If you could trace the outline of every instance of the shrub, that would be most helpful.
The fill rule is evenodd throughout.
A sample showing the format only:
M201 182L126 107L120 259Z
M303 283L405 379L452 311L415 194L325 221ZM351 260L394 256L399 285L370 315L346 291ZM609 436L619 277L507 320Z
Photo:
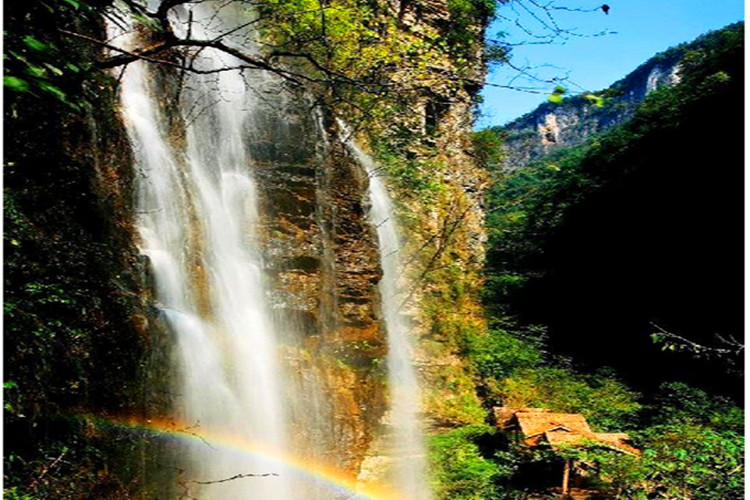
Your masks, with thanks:
M507 473L507 469L503 470L493 461L482 456L477 441L481 436L492 433L493 429L483 425L471 425L458 428L445 433L432 437L429 447L429 453L432 470L432 480L437 499L454 500L497 500L501 498L498 493L496 485L503 471Z

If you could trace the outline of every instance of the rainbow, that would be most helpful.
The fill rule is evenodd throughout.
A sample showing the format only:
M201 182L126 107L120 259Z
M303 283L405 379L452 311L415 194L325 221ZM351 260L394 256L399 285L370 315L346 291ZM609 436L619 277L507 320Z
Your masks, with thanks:
M164 419L112 418L90 415L79 415L78 418L88 423L113 426L119 429L144 432L156 437L167 437L188 443L208 445L212 448L245 454L281 465L285 468L336 490L351 494L351 499L364 500L403 500L396 491L386 487L360 484L353 475L326 464L317 463L309 458L297 456L271 449L261 444L253 442L245 438L201 429L199 433L194 426L186 425L174 420Z

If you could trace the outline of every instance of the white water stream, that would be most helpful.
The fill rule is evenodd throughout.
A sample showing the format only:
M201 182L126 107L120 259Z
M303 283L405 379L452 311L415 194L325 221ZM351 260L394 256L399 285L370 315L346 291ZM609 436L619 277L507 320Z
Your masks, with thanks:
M388 373L391 430L389 448L389 456L396 460L391 470L391 485L407 500L427 500L431 498L427 478L426 453L420 415L421 407L421 392L415 366L412 359L413 343L405 317L400 312L405 295L400 285L403 281L403 246L400 240L394 207L386 187L372 158L353 141L351 132L346 124L339 121L343 140L349 150L365 169L369 178L369 196L371 204L369 215L370 224L377 230L379 253L383 275L379 285L382 302L382 311L387 331L388 345L387 367Z

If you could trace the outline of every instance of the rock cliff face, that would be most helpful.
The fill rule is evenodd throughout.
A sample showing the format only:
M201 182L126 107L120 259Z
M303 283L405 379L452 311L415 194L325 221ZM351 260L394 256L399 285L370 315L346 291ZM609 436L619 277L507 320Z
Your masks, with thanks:
M259 165L258 180L263 203L264 243L277 322L306 332L302 344L289 343L297 394L308 394L320 411L314 421L299 411L293 419L312 448L338 462L339 466L377 484L383 473L384 437L388 432L384 360L387 350L377 285L381 277L375 235L366 218L369 202L366 195L369 180L362 166L344 149L336 123L326 111L311 113L303 95L277 103L257 118L257 132L248 135L248 145ZM405 270L408 300L402 313L410 318L417 343L415 356L425 393L425 425L430 428L483 420L471 377L457 353L463 327L485 328L477 294L485 244L482 197L487 177L474 166L470 141L474 89L455 85L447 77L445 86L414 96L407 114L397 117L396 127L406 127L411 135L400 162L425 161L423 176L439 186L435 194L423 198L393 176L385 164L383 174L399 207L409 269ZM444 22L451 17L447 6L434 1L425 13L410 5L398 6L405 30L451 29ZM394 142L387 127L356 134L362 146L377 142L387 148ZM441 74L453 72L451 58L446 55ZM484 71L478 60L471 70L474 78ZM463 287L461 292L451 297L450 287ZM463 413L467 400L474 413ZM311 429L330 429L325 434Z
M380 274L376 237L365 216L370 206L366 194L369 180L362 166L344 148L331 110L311 111L303 95L282 98L256 117L257 126L248 135L248 146L259 166L257 178L263 203L263 241L276 320L282 329L305 332L301 342L290 340L288 348L293 393L306 395L308 399L291 418L313 454L325 457L369 483L378 484L388 472L388 423L385 357L387 350L378 289ZM484 330L484 317L477 297L485 243L482 198L487 175L477 170L471 152L472 105L477 86L456 84L456 75L474 82L484 72L477 44L475 64L459 66L447 52L441 67L433 69L446 83L412 95L405 112L396 114L389 124L378 124L355 135L360 146L374 145L371 152L377 163L384 150L399 156L395 163L379 164L398 208L405 248L405 301L402 312L411 322L416 349L415 356L424 392L424 427L437 431L442 427L482 421L484 415L469 371L457 352L465 329ZM401 29L414 33L450 31L451 12L446 2L434 1L423 6L405 2L389 6L401 19ZM420 165L417 175L435 188L420 195L397 171L409 162ZM312 405L319 410L314 417L301 410ZM483 28L480 20L475 28L480 35Z
M305 333L301 343L290 339L288 350L295 394L304 394L319 411L314 418L302 411L303 404L291 418L314 454L326 456L339 466L376 485L387 472L383 464L388 426L384 360L387 350L377 287L381 276L376 237L368 221L367 174L341 143L339 128L331 115L338 110L321 108L313 113L304 95L286 95L255 117L256 125L248 134L248 147L259 166L257 174L264 222L262 238L277 323ZM442 66L433 69L446 83L412 95L405 112L395 114L390 124L378 124L355 135L360 145L379 144L370 151L377 162L385 149L400 155L394 164L381 163L383 175L397 204L406 248L404 288L408 297L401 312L412 321L418 369L424 389L424 422L431 429L483 420L483 415L470 373L457 353L464 329L485 329L483 314L477 296L484 253L483 192L488 179L476 168L471 152L472 104L478 86L455 83L458 75L471 82L480 79L484 69L477 44L475 64L460 65L446 52ZM438 33L451 31L451 12L446 2L436 0L424 5L398 1L389 8L399 16L401 28L411 33ZM417 192L394 172L410 161L421 165L418 175L436 188L427 194ZM482 19L475 26L481 40Z
M343 470L378 484L386 470L371 470L389 450L383 448L383 438L389 433L385 359L388 350L378 287L381 276L377 238L367 217L369 179L362 166L341 143L341 131L333 117L336 107L313 106L306 92L281 87L265 94L244 128L244 138L257 185L261 220L259 238L275 330L288 333L284 339L286 398L296 447ZM409 299L402 312L410 318L417 341L416 356L425 393L425 423L428 428L483 420L472 379L457 352L463 327L485 328L477 296L484 251L482 193L487 180L472 161L470 139L474 88L457 85L447 78L445 85L412 95L408 111L387 125L409 130L410 139L397 162L424 161L422 176L438 188L423 197L391 175L385 164L383 174L398 205L408 265L404 285ZM444 20L451 17L446 5L434 5L428 14L410 13L414 6L401 8L405 30L449 30ZM360 144L376 143L397 149L388 126L357 134ZM168 70L161 85L165 97L175 92ZM443 76L455 70L451 58L445 54L445 66L434 70ZM470 68L474 79L482 72L481 64ZM176 124L172 135L181 137L180 124ZM467 399L474 412L463 414Z
M148 273L132 238L133 221L131 211L134 173L126 134L116 112L116 97L111 79L99 73L83 83L76 80L64 89L82 105L75 109L58 97L40 92L7 92L5 112L6 133L4 181L5 259L5 380L15 388L5 392L6 457L15 456L5 466L5 494L17 487L38 498L126 498L136 494L148 460L123 462L142 452L144 443L83 420L83 415L147 415L146 407L158 407L161 393L146 394L146 384L157 388L160 374L152 362L159 341L148 289ZM61 38L58 27L105 36L101 20L92 13L63 9L55 11L43 4L17 4L6 13L15 26L32 26L33 36L65 50L68 61L91 61L100 55L94 47ZM40 481L32 480L48 467L50 454L65 456L51 474ZM7 37L14 52L22 54L16 32Z
M376 241L366 218L366 178L360 166L347 156L321 112L312 113L304 95L279 93L255 112L245 140L255 169L261 204L262 227L260 236L268 280L271 306L277 332L295 332L286 339L287 374L289 398L293 402L291 420L297 430L295 434L314 455L327 457L343 469L356 474L365 447L372 438L372 427L384 410L382 377L377 362L385 353L384 332L379 320L377 286L380 276Z
M581 96L567 98L561 104L544 103L533 111L515 120L502 128L507 135L505 139L507 154L504 164L507 169L518 168L540 157L563 147L575 146L626 121L631 117L637 105L651 92L660 87L674 85L680 82L680 62L687 52L696 49L698 42L674 48L653 57L607 89L597 93L605 98L603 106L598 107L593 103Z
M379 165L395 202L404 245L402 259L405 266L402 283L405 299L400 311L411 325L410 333L414 341L413 357L421 383L423 424L429 436L469 423L483 423L485 414L475 390L475 379L459 351L466 334L486 331L485 317L478 296L484 259L485 241L483 198L488 179L486 173L478 169L472 155L471 134L473 122L472 108L477 86L455 83L463 77L470 81L482 80L484 70L478 46L474 46L474 64L462 65L446 53L441 66L433 69L444 78L438 84L413 97L406 113L399 114L390 126L361 132L356 136L361 145L371 144L371 154ZM451 13L446 2L434 1L420 6L404 1L399 9L406 28L415 32L446 32L450 30ZM388 415L384 415L375 428L376 439L368 447L359 478L365 483L380 484L389 473ZM480 22L476 28L481 34L483 27Z

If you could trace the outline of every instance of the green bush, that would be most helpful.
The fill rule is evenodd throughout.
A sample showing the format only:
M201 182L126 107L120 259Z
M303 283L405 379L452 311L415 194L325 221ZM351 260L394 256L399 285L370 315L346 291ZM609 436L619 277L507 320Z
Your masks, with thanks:
M12 488L7 488L3 490L3 498L6 500L40 500L38 496L33 496L20 492L17 487L10 487Z
M738 500L744 498L744 435L731 431L719 431L710 428L688 424L656 425L635 435L640 444L645 447L643 458L646 475L648 493L656 493L662 497L683 500L693 499L702 500Z
M471 425L458 428L431 438L429 445L429 455L432 473L433 487L438 500L500 500L497 485L502 473L508 473L493 461L482 456L476 442L481 436L495 432L491 427L480 425Z
M679 382L669 382L661 385L659 393L655 396L654 401L651 405L651 419L653 424L681 425L685 424L690 425L707 426L722 431L729 431L742 434L744 430L744 411L731 402L728 398L720 396L712 396L701 390Z
M493 170L497 168L503 156L502 146L503 142L499 134L494 129L486 129L471 133L473 149L478 166L489 170Z
M520 338L504 330L491 330L488 335L468 335L466 341L466 354L478 371L481 377L500 379L509 376L522 369L531 368L540 364L542 359L540 340L528 337Z
M577 374L568 368L545 365L520 370L511 377L504 379L500 382L499 390L508 405L519 407L527 406L547 408L556 411L583 414L597 431L618 431L631 428L641 407L638 401L638 395L616 379L606 375L585 376Z

